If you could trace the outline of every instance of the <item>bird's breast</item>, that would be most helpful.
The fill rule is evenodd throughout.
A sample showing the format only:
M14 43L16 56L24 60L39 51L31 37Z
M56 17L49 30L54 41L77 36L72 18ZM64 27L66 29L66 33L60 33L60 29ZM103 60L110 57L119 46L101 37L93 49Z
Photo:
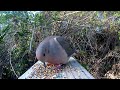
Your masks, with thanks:
M47 61L48 62L54 64L64 64L68 62L68 57L65 51L60 45L60 44L53 39L52 39L50 43L49 49L49 53L46 59Z

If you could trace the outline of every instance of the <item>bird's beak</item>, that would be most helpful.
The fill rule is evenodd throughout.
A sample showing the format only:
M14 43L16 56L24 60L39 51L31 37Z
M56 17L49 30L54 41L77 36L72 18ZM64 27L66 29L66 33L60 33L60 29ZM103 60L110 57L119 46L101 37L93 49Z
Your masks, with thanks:
M45 68L46 68L46 65L44 61L43 63Z

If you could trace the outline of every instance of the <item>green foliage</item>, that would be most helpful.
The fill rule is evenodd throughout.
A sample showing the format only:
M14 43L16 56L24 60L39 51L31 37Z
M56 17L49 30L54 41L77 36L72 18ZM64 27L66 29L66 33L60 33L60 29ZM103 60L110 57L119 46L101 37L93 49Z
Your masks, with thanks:
M60 18L59 14L61 14L57 11L53 11L55 12L52 12L52 18L54 21L58 21Z
M89 68L87 64L80 64L87 70L89 70Z
M119 38L120 41L120 31L118 32Z
M4 27L3 28L0 33L0 42L3 42L3 40L6 34L8 34L10 27L10 25L8 25Z
M34 64L35 51L36 47L38 44L38 42L42 41L46 36L51 35L63 35L71 39L71 41L76 48L81 52L78 53L82 56L87 57L87 47L93 46L93 47L95 51L95 43L94 45L95 39L91 38L94 33L91 33L97 31L96 28L98 28L100 32L106 30L106 26L110 32L119 30L120 18L120 11L80 11L76 13L74 13L76 11L45 11L43 12L33 13L33 11L0 11L0 27L1 25L0 32L0 42L1 46L5 45L2 51L1 47L0 54L3 54L4 49L5 51L6 49L6 53L3 56L8 58L8 62L4 62L6 63L5 68L9 68L3 72L6 76L5 78L11 77L11 78L15 77L15 76L9 64L9 55L7 52L9 50L11 50L11 58L13 66L15 70L18 75L19 76L25 72L30 66ZM34 29L34 32L32 44L32 49L30 52L29 50L31 39L33 32ZM82 65L87 69L89 69L86 63ZM65 21L68 23L68 27L66 24L60 22ZM118 32L119 36L119 41L120 39L120 31ZM64 29L65 25L68 28ZM0 59L5 59L2 57L0 57ZM92 55L90 51L91 57L92 57L93 53ZM73 13L73 14L69 14L69 13Z
M82 56L88 55L87 54L85 51L81 50L80 53L81 57Z

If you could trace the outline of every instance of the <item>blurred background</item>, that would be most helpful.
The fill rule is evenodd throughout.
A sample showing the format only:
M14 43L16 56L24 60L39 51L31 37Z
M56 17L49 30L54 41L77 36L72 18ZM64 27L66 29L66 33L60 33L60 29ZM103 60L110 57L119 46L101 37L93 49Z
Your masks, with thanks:
M35 51L38 45L44 38L48 36L55 35L63 36L66 38L68 38L77 51L77 53L73 55L80 63L85 68L97 79L107 78L112 79L120 79L120 11L0 11L0 78L3 79L16 79L20 76L26 71L36 62L35 57Z

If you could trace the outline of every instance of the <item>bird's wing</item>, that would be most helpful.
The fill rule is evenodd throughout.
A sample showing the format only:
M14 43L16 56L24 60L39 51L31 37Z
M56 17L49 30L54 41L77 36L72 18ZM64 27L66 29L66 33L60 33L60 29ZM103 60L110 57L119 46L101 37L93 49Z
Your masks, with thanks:
M75 51L75 50L70 43L71 42L63 37L56 37L56 39L62 47L66 52L68 56L68 57L72 55Z
M63 49L57 40L55 39L56 37L55 38L50 40L49 42L50 42L49 48L50 52L48 55L48 58L49 62L56 64L58 64L62 63L63 64L67 62L68 60L68 56L66 52L65 53L65 49L64 51Z

